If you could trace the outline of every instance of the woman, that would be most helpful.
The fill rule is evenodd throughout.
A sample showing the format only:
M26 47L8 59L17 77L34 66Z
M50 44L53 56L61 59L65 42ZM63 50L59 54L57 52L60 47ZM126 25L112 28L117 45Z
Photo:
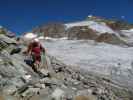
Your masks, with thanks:
M36 69L37 68L34 68L38 66L38 68L41 62L41 53L44 52L45 54L45 50L37 39L34 40L34 41L29 44L27 52L31 57L32 55L32 61L33 59L32 66L35 71Z

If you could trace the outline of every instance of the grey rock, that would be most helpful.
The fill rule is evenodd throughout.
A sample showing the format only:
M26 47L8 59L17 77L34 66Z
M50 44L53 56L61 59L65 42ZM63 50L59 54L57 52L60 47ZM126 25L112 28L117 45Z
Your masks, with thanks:
M40 69L39 73L44 77L50 77L50 72L48 70L44 69Z
M62 100L63 97L65 92L61 89L60 88L56 88L52 94L53 95L51 95L54 100Z
M29 97L34 95L38 93L40 89L41 88L30 88L28 89L24 92L22 94L23 97Z
M5 42L10 44L14 44L15 43L16 45L16 41L15 40L10 38L6 36L1 34L0 36L0 40L1 40Z
M45 84L42 84L38 83L34 85L36 86L35 87L42 89L46 88Z

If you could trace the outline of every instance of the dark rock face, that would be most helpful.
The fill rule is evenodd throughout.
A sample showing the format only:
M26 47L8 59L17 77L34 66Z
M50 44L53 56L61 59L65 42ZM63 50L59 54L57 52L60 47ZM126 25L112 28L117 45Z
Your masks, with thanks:
M131 24L125 23L127 22L119 21L106 21L106 25L108 25L111 29L116 30L127 30L133 28L133 25Z
M56 38L65 37L66 36L65 33L65 26L63 24L57 23L50 23L52 24L48 24L38 28L34 29L33 32L39 34L39 33L43 33L45 37L51 37Z
M72 39L70 40L75 39L79 39L77 40L83 39L87 39L94 40L97 36L96 32L91 29L90 29L86 26L87 27L83 26L79 26L77 27L73 27L69 29L68 29L66 33L68 34L68 39Z
M68 39L72 40L75 39L79 40L84 39L95 40L97 42L103 42L116 45L127 45L127 43L119 38L117 35L108 33L104 33L99 35L97 32L91 29L90 29L86 26L87 27L83 26L79 26L77 27L73 27L69 29L68 29L66 33L68 34Z

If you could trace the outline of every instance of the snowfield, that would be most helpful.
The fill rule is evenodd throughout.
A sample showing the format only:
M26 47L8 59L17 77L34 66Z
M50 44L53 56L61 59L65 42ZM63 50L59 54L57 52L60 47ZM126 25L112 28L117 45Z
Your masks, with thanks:
M115 32L104 23L105 22L100 23L93 21L80 21L82 22L78 22L65 24L66 28L67 29L77 26L87 26L92 29L98 32L99 32L99 34L108 32L109 33L117 33Z
M88 40L56 40L50 39L50 40L43 42L42 42L47 51L47 53L55 57L63 62L68 65L70 65L74 67L79 67L86 70L96 73L104 75L110 77L110 78L115 80L125 86L129 87L129 86L133 88L133 68L132 64L133 60L133 47L128 48L124 47L117 46L103 43L95 43L94 41Z

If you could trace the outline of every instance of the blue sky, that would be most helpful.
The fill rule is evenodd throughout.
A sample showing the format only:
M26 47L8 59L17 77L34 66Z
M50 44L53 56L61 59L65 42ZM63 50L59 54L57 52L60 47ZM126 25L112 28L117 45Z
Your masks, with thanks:
M89 14L110 18L113 16L117 18L121 18L121 16L125 16L125 20L131 23L133 23L133 12L132 14L133 8L133 0L0 0L0 25L7 27L10 30L17 33L18 34L28 31L29 31L36 26L47 23L48 22L68 22L82 20L86 18Z

